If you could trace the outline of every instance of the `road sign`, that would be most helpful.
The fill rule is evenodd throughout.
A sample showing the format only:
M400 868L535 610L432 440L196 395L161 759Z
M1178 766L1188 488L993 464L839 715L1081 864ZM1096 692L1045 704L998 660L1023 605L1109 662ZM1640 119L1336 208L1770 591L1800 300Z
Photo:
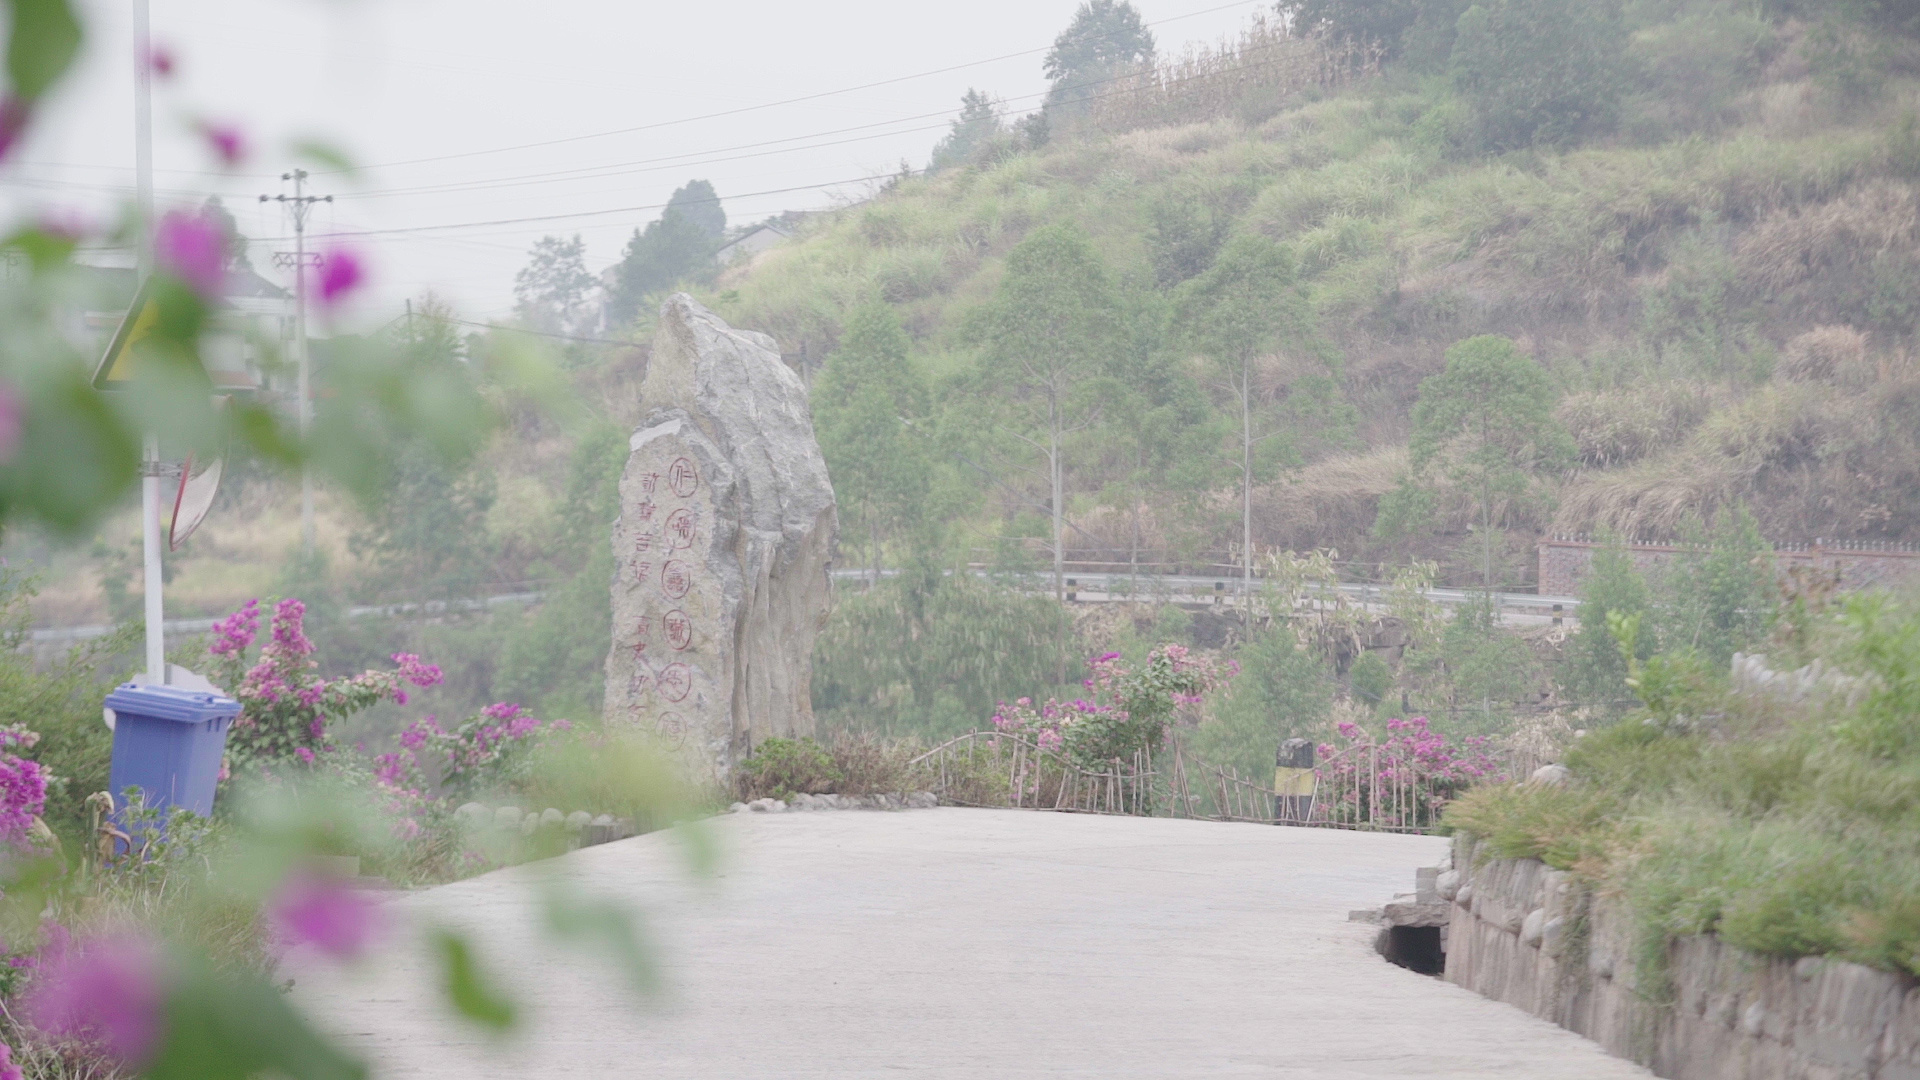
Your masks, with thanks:
M100 390L122 390L130 388L135 376L135 347L150 335L159 318L159 303L152 295L150 276L142 282L97 368L93 378L93 386Z

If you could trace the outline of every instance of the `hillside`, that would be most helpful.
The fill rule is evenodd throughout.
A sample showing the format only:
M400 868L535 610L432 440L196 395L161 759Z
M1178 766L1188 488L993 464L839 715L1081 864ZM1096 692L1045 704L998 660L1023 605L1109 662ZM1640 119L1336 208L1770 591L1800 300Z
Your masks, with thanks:
M1140 79L1074 131L1027 150L1010 132L984 141L968 164L900 182L865 203L813 220L804 236L725 273L707 297L731 322L772 332L792 354L832 357L857 306L879 300L897 312L911 338L913 360L947 408L978 394L976 314L993 300L1011 251L1036 230L1064 223L1085 231L1127 306L1168 327L1178 321L1181 283L1202 274L1233 237L1256 237L1285 250L1311 317L1305 332L1261 357L1255 390L1267 403L1283 402L1325 363L1354 422L1261 476L1253 505L1256 547L1336 548L1350 561L1438 555L1452 578L1469 576L1457 554L1469 523L1457 512L1390 544L1372 534L1377 503L1405 473L1411 409L1450 345L1478 334L1506 335L1545 370L1579 459L1547 478L1550 497L1508 508L1505 580L1528 581L1532 539L1543 531L1673 536L1687 516L1745 503L1771 540L1920 538L1920 377L1910 355L1920 304L1920 153L1915 86L1894 49L1867 90L1838 88L1820 26L1731 4L1633 4L1624 67L1631 79L1615 124L1583 138L1496 153L1473 149L1468 111L1447 77L1343 56L1305 65L1298 50L1326 48L1257 24L1240 43ZM1162 548L1197 521L1189 546L1225 552L1239 538L1232 481L1209 476L1212 497L1126 500L1110 450L1087 442L1068 458L1073 544L1125 547L1134 509ZM1044 491L976 477L975 535L1034 530L1018 518ZM1152 328L1147 346L1205 379L1178 335Z

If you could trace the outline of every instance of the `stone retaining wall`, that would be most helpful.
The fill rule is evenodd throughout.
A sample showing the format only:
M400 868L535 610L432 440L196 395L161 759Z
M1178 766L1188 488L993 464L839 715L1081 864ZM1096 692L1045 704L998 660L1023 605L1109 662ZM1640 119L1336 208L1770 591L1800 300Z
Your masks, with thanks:
M1760 956L1704 936L1679 940L1667 952L1670 987L1638 987L1633 928L1621 903L1592 896L1566 873L1534 860L1476 860L1472 838L1456 838L1452 869L1438 876L1436 891L1453 905L1446 940L1445 979L1548 1019L1675 1080L1920 1080L1920 988L1913 980L1846 962L1816 958L1792 960Z
M1798 565L1838 574L1841 588L1847 590L1893 586L1920 578L1920 552L1901 545L1834 541L1821 544L1780 546L1772 552L1777 568L1783 573ZM1538 593L1551 596L1576 596L1589 573L1595 551L1604 545L1584 537L1547 537L1538 544ZM1671 544L1635 543L1627 546L1627 553L1634 566L1644 574L1664 567L1688 548Z

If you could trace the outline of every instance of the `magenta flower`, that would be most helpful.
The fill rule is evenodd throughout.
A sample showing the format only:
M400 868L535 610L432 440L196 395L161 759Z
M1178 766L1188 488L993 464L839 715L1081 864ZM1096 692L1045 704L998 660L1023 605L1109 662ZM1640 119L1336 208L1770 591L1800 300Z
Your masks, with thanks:
M209 652L216 656L237 655L249 648L257 634L260 616L258 599L251 599L238 610L218 622L211 628L215 640L209 645Z
M363 953L381 928L377 904L339 878L309 873L294 873L284 883L269 907L269 917L281 938L293 944L310 944L336 960L352 960Z
M247 155L249 147L243 132L234 124L203 124L200 130L210 148L226 168L233 168L242 163Z
M22 1069L11 1061L11 1048L4 1043L0 1043L0 1080L23 1080L24 1074Z
M122 1062L136 1067L148 1060L161 1041L165 995L163 958L155 943L142 937L124 935L94 940L76 949L63 950L48 960L34 981L25 1004L25 1015L36 1028L51 1035L94 1043Z
M226 239L220 227L206 216L182 211L171 211L162 216L154 235L155 255L161 268L181 280L205 301L217 299L225 285Z
M331 307L344 299L346 295L359 287L363 282L365 274L360 258L352 251L343 247L335 247L322 255L320 273L320 289L322 304Z

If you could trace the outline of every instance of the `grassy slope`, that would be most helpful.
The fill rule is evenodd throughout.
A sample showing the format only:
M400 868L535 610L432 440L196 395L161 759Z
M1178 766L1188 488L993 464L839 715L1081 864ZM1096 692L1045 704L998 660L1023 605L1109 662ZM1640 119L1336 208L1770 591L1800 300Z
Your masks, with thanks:
M1419 381L1438 370L1447 344L1483 331L1512 335L1549 368L1568 395L1561 408L1587 460L1564 484L1557 515L1521 524L1572 532L1610 525L1641 534L1669 533L1685 510L1749 499L1774 538L1853 535L1920 541L1920 449L1911 432L1920 390L1906 353L1919 306L1905 297L1920 286L1920 231L1914 218L1920 146L1898 118L1911 111L1912 88L1891 84L1877 103L1841 107L1808 80L1793 26L1779 27L1716 123L1628 123L1638 134L1563 151L1471 158L1447 150L1458 110L1440 86L1387 77L1253 121L1244 116L1083 139L912 182L817 222L806 236L724 276L711 299L732 322L773 332L790 350L829 354L850 306L877 297L898 307L931 374L954 372L969 360L958 329L965 312L992 294L1007 251L1037 225L1073 219L1090 231L1115 271L1135 288L1154 289L1151 223L1155 206L1182 203L1295 248L1324 334L1344 356L1345 392L1361 413L1360 449L1309 464L1297 484L1273 486L1258 509L1265 543L1365 551L1374 498L1392 482Z

